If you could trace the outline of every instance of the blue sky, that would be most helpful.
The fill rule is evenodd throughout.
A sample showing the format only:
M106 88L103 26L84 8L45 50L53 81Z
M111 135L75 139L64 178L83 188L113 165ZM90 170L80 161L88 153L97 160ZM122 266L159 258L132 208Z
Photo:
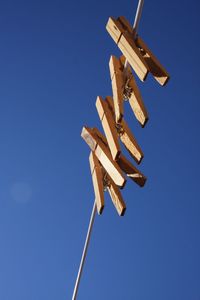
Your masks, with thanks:
M119 55L119 51L105 29L108 17L123 15L133 23L137 1L38 1L1 1L0 8L0 300L40 300L71 299L73 289L94 197L88 161L89 149L80 136L82 125L101 127L95 107L96 95L111 95L111 89L108 64L110 54ZM149 178L143 190L129 181L123 193L127 206L126 214L122 219L118 216L108 196L106 196L106 205L103 215L95 220L94 229L79 292L78 299L153 300L200 300L200 246L199 233L200 229L199 154L200 150L199 129L200 94L199 83L199 13L200 5L198 1L170 1L146 0L139 29L139 33L170 73L171 79L168 85L162 89L150 75L145 83L138 83L151 119L144 130L140 128L127 105L125 109L126 118L145 154L140 170Z

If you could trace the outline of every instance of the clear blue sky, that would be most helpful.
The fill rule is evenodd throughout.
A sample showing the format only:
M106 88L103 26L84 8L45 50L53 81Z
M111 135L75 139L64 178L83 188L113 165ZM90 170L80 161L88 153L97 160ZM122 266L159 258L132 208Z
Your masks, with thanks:
M1 1L0 8L0 300L67 300L71 298L94 197L88 161L89 149L79 135L84 124L101 127L95 108L96 95L111 95L111 89L108 65L110 54L119 55L119 51L105 29L108 17L123 15L133 22L137 1L93 1L89 0L81 1L14 1ZM198 1L170 1L146 0L139 33L171 74L171 79L168 85L162 89L150 76L145 83L138 82L151 119L145 129L141 129L126 105L126 118L145 154L140 170L149 178L144 189L139 188L130 181L123 193L127 206L126 217L119 218L107 195L104 214L96 219L88 256L79 292L78 299L112 300L200 300L200 294L200 223L199 158L200 148L199 131L200 95L199 72L199 15L200 5Z

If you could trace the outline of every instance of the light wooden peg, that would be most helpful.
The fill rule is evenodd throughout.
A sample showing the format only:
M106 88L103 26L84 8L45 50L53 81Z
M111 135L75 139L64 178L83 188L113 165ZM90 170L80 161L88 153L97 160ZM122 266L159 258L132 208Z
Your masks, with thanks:
M120 191L116 184L114 182L107 173L105 173L105 177L107 182L107 189L111 198L112 201L119 215L122 216L125 214L126 206Z
M140 147L131 131L128 126L125 120L123 119L120 124L120 127L119 125L116 127L117 133L121 141L124 145L128 151L135 161L139 164L143 158L144 156L144 155ZM108 96L106 97L106 101L114 119L114 113L113 102L112 97Z
M95 154L91 151L89 158L91 172L94 190L95 195L95 199L98 213L101 214L103 210L104 206L104 193L103 178L103 174L101 165L97 158Z
M131 66L127 66L125 74L126 74L126 81L124 93L126 95L127 93L127 97L129 101L129 103L136 118L142 127L144 127L148 120L149 119L147 110L146 110L140 91L138 87L132 71L130 67ZM120 57L120 61L123 66L123 70L125 66L125 58L123 55ZM125 91L128 90L128 93Z
M84 139L91 149L94 152L101 164L115 183L117 185L122 188L123 188L126 182L126 180L118 164L113 160L109 149L107 143L105 144L102 140L97 133L100 132L95 127L95 130L88 127L83 127L81 135L83 139Z
M149 71L148 66L140 51L137 46L136 46L131 34L127 29L127 27L125 23L124 24L122 19L115 19L110 17L106 26L106 28L109 33L113 39L117 44L119 48L130 64L140 79L143 81L145 80Z
M124 98L128 99L132 110L137 120L138 120L142 127L144 127L148 119L148 114L144 104L142 98L141 94L137 85L130 67L127 68L126 72L124 72L125 57L121 56L119 59L112 55L109 63L111 76L112 76L112 85L114 105L115 117L115 121L117 124L121 122L123 114L123 102Z
M124 145L127 150L131 156L136 162L138 164L140 164L144 156L144 155L140 147L132 133L126 122L123 120L122 124L121 129L119 132L119 136L121 141Z
M125 83L125 81L123 71L123 67L119 60L114 56L111 56L110 59L109 64L111 81L112 87L114 104L115 118L116 123L118 123L122 120L124 112L123 105L123 94Z
M165 69L160 63L156 57L147 46L143 40L138 36L135 42L136 42L137 47L140 48L140 51L144 58L148 66L149 70L153 76L158 82L160 85L165 86L168 81L170 77L168 73Z
M159 61L149 48L147 46L143 40L137 35L136 40L134 37L134 33L133 29L125 17L119 17L117 20L119 21L123 29L129 33L133 40L134 40L137 47L144 58L148 66L149 71L158 82L159 84L164 85L168 82L169 78L169 74L168 73L165 69L160 63Z
M140 186L144 186L146 181L146 177L133 165L131 163L125 156L121 154L116 162L118 162L117 163L121 170L122 171L131 179ZM93 132L97 135L103 145L108 148L108 146L107 142L105 138L97 128L93 128ZM107 170L106 170L108 174L114 181L114 179ZM104 169L106 168L103 165ZM123 188L124 186L120 187ZM119 186L118 183L117 185Z
M106 28L109 33L124 55L129 63L132 67L140 79L144 81L148 73L149 71L153 76L162 86L166 84L170 78L168 73L156 57L141 38L137 35L135 39L135 33L133 29L127 20L124 17L120 17L116 19L113 18L109 18Z
M121 155L118 160L118 163L121 169L126 173L127 177L129 177L131 179L141 187L145 186L146 178L136 167L133 166L125 156Z
M112 114L108 107L108 105L102 98L98 96L96 102L96 106L100 120L101 120L102 126L104 130L108 144L109 147L111 152L112 157L115 161L118 158L121 152L120 149L117 132L116 133L115 123L113 119Z
M111 36L115 42L117 45L122 35L125 31L122 26L119 22L120 21L118 21L112 17L111 16L108 20L107 25L106 23L106 28L108 32Z
M133 74L130 75L128 86L132 91L129 98L128 97L129 103L136 118L143 128L149 119L148 114L142 99L141 94L134 78Z

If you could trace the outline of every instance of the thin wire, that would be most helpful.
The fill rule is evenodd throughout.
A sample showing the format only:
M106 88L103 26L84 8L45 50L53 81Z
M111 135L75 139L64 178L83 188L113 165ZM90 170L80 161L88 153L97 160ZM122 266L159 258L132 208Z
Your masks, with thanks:
M138 30L139 24L141 18L143 6L144 4L144 0L139 0L136 13L134 22L133 27L133 32L135 38L136 35ZM128 59L126 59L124 67L124 72L126 72L129 64L127 60Z
M91 235L92 229L94 222L95 217L97 209L96 206L96 201L94 201L93 207L91 215L88 229L87 234L83 251L81 260L77 277L76 281L72 298L72 300L76 300L78 289L80 281L83 268L85 260L87 253L89 243Z
M82 273L86 257L90 239L93 226L97 210L96 205L96 201L94 201L93 207L90 219L89 225L85 242L81 260L75 285L73 293L72 300L76 300L78 290ZM145 0L139 0L136 13L133 27L133 31L135 35L136 35L139 24L141 17L144 1ZM127 59L125 62L124 71L126 72L127 69L129 64L128 63Z
M138 6L137 9L135 18L134 22L133 29L135 33L136 34L138 30L139 23L141 18L143 6L144 4L144 0L139 0Z

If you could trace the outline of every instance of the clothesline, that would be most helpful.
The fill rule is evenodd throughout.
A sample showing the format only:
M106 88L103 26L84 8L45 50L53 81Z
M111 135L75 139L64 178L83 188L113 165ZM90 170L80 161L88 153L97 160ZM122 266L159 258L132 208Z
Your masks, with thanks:
M96 205L96 201L94 201L94 202L91 215L87 233L85 242L82 255L78 272L77 276L73 293L72 300L76 300L77 295L81 277L85 261L90 240L92 230L96 214L97 210ZM138 28L142 13L143 6L144 4L144 0L139 0L136 13L134 22L133 27L133 31L136 36L138 29ZM128 62L126 59L125 64L125 70L126 70L128 66Z

